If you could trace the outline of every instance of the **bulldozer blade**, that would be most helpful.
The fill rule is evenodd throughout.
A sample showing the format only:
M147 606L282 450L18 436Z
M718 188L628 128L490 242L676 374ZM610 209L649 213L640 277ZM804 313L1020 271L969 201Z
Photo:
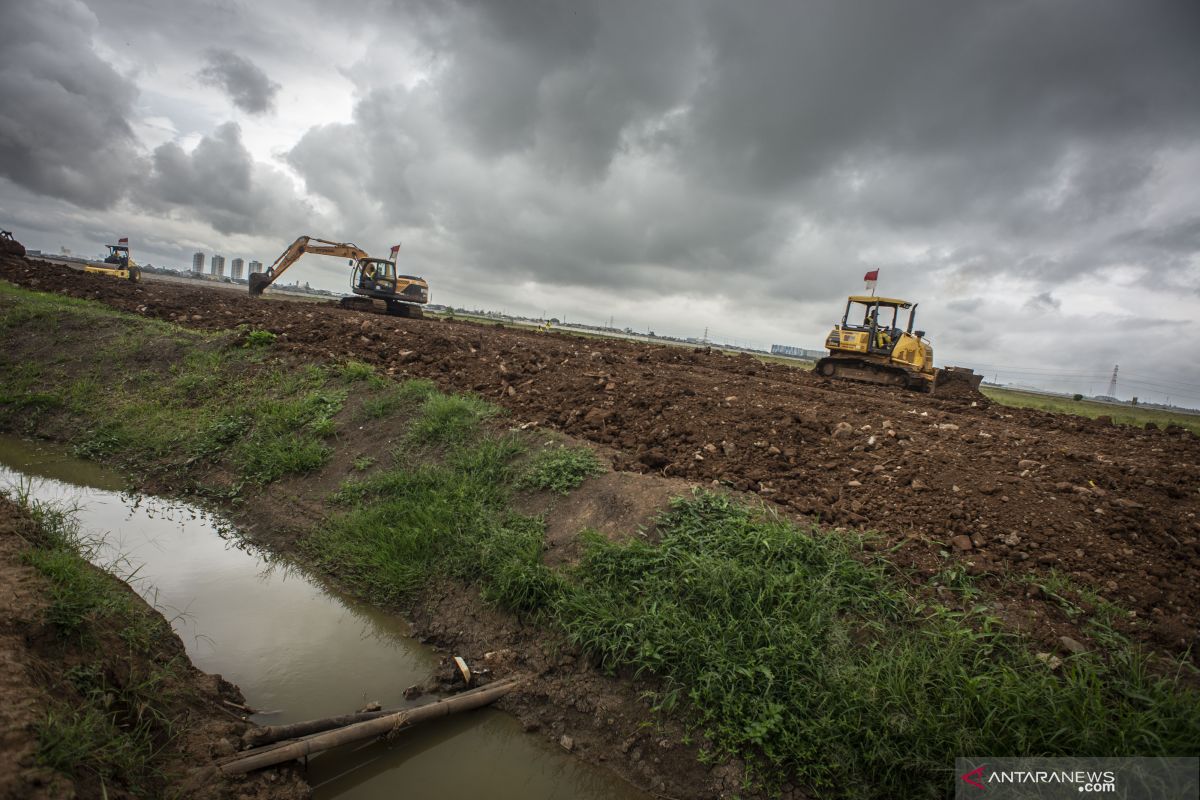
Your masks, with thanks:
M960 394L981 395L979 389L984 375L974 373L973 369L961 367L946 367L938 370L933 390L935 394Z

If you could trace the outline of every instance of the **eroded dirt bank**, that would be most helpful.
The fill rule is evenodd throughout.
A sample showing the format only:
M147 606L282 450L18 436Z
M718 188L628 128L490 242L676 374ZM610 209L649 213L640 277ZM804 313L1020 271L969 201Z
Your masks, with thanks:
M295 769L286 768L238 779L222 779L210 768L216 758L230 753L247 725L226 704L244 702L236 686L191 667L182 644L165 620L123 582L82 562L65 568L59 555L35 557L33 553L47 553L44 529L10 499L0 498L0 660L0 797L16 799L181 796L219 800L291 800L308 796L308 788ZM85 591L112 595L98 598L78 628L64 629L67 614L88 599L70 596L79 579L65 587L51 578L76 567L85 578Z
M614 450L616 469L680 477L703 485L715 480L832 524L881 531L892 562L930 578L944 571L946 552L996 598L996 613L1048 643L1074 629L1037 586L1060 576L1127 611L1120 629L1163 649L1182 654L1197 643L1200 587L1200 440L1187 432L1134 429L1044 412L938 399L864 386L833 383L796 369L713 352L513 330L464 322L401 320L322 306L237 297L229 292L150 281L137 285L85 275L49 263L0 259L0 275L20 285L94 299L118 308L209 330L244 325L278 334L277 345L308 358L366 361L394 375L430 377L445 391L471 391L508 408L516 422L552 427Z

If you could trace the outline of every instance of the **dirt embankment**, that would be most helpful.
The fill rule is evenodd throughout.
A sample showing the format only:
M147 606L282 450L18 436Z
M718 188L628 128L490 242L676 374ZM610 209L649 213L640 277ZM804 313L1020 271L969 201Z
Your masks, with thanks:
M49 578L29 563L28 555L41 535L33 520L17 505L0 496L0 648L0 798L118 798L172 795L213 800L291 800L308 796L308 788L295 769L285 768L240 779L220 779L204 767L232 751L247 726L225 702L244 702L236 686L191 667L181 643L164 619L118 579L81 564L97 579L110 583L106 590L126 595L135 614L144 615L155 631L152 647L133 646L114 620L91 613L86 631L65 636L47 612L56 601L62 603L64 589L52 590ZM51 768L46 762L64 764L71 774ZM115 774L102 775L109 764ZM111 739L105 731L120 731Z
M510 409L515 421L551 427L614 450L618 470L657 473L702 484L716 481L832 524L880 531L894 563L930 578L945 568L948 551L997 598L996 613L1052 642L1067 623L1034 585L1059 575L1129 612L1121 627L1157 647L1180 653L1195 645L1200 627L1200 440L1186 431L1133 429L1065 415L936 398L869 386L831 382L800 370L716 352L530 332L464 322L405 320L340 310L329 305L284 303L165 283L130 284L24 259L2 259L0 276L21 285L99 300L115 307L197 328L220 329L243 325L278 333L277 346L320 359L364 361L392 374L433 378L444 391L473 391Z

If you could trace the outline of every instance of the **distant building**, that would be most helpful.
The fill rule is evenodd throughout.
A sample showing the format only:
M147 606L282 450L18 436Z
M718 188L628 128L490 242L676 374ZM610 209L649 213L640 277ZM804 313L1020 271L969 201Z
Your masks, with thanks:
M261 272L263 271L263 267L261 262L257 260L252 260L249 262L248 269L249 273Z
M234 258L231 262L231 277L235 280L239 280L242 278L244 265L244 259L240 258Z
M791 346L772 344L770 349L771 354L803 359L814 360L822 358L827 354L822 350L813 350Z
M198 274L203 272L205 256L203 252L199 252L194 253L192 261L192 272Z
M214 254L211 258L210 267L210 274L216 276L220 276L224 275L225 260L224 256Z

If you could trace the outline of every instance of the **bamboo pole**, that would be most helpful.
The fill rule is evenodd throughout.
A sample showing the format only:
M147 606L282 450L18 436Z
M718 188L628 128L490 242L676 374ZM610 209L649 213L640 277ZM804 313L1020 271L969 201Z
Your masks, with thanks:
M400 713L406 709L394 708L371 712L359 712L283 725L264 726L250 731L242 738L244 742L255 747L290 739L296 739L333 729L390 715Z
M218 766L224 775L241 774L297 759L334 747L386 734L403 727L409 727L425 721L487 705L513 690L522 682L518 679L508 679L425 705L346 725L287 744L274 744L243 753L233 760Z

